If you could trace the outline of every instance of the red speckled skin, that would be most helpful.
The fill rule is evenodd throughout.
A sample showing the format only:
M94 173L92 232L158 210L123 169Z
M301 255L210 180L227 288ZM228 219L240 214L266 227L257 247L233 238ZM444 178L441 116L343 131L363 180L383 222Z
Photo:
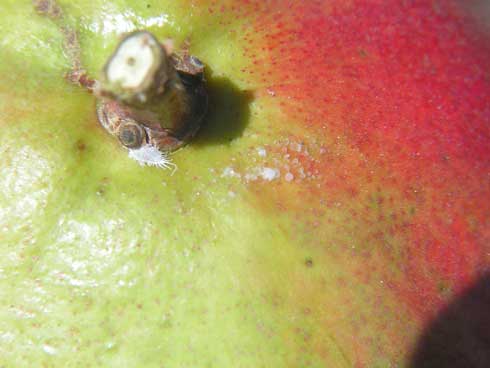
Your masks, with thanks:
M274 77L283 80L270 85L277 97L292 97L295 104L284 102L282 107L315 134L325 135L324 144L332 153L311 164L310 171L317 170L322 173L321 188L297 188L332 201L347 200L366 201L366 194L374 190L382 193L389 190L390 196L380 195L380 214L374 214L368 206L353 214L360 222L359 226L371 227L389 215L393 220L389 227L373 230L366 239L382 246L388 236L399 235L404 247L401 267L405 270L405 279L393 286L417 311L430 311L440 298L435 274L451 283L452 287L460 288L489 263L490 175L490 87L489 72L490 42L478 29L466 25L467 18L460 7L440 6L424 2L386 6L363 2L351 2L348 6L336 7L310 3L298 7L295 17L281 21L281 17L260 27L278 30L265 36L271 50L271 61L280 72ZM402 203L395 212L382 209ZM340 152L341 160L333 162L332 156ZM343 143L333 143L338 136Z
M371 286L383 280L415 321L426 322L447 303L448 297L463 290L490 267L490 34L481 19L487 19L476 2L426 1L237 1L224 5L212 3L207 12L246 19L246 24L236 32L244 35L244 57L251 63L241 71L261 87L255 92L257 99L279 106L271 130L287 132L288 139L304 142L310 152L294 150L286 143L268 147L278 156L287 155L302 171L290 169L295 178L304 177L289 184L253 185L257 205L274 214L280 213L297 225L292 230L305 249L319 249L326 254L344 259L359 277L360 282ZM322 236L325 229L333 226L338 233L338 240ZM344 217L331 214L340 208Z

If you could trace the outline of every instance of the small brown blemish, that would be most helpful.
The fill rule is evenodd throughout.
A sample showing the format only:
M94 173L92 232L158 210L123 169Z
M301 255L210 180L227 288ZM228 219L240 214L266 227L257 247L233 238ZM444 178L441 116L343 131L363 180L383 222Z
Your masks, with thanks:
M451 285L447 282L445 281L441 281L437 284L437 288L439 293L442 297L450 297L452 294L452 290Z
M86 150L87 146L86 145L82 140L78 140L76 143L76 147L78 151L82 152Z
M36 11L42 14L46 14L48 12L49 8L49 4L50 4L48 0L34 0L33 3L34 7Z
M306 258L304 263L306 267L310 268L313 267L313 260L310 258Z
M95 84L95 80L91 79L86 73L84 70L80 69L75 69L70 71L65 74L65 79L69 82L76 85L84 87L89 91L93 91Z
M34 0L33 3L35 10L39 13L54 19L60 18L62 16L62 12L60 7L59 7L55 1L51 0Z
M100 181L100 183L96 192L97 196L101 196L105 195L107 187L110 182L110 179L106 177L103 177Z

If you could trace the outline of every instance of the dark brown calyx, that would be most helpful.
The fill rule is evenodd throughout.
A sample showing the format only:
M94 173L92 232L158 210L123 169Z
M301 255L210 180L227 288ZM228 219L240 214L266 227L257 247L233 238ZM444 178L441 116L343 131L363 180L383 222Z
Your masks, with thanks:
M148 141L163 151L172 151L182 146L197 132L207 108L207 96L203 73L203 64L195 57L186 55L182 56L171 54L149 32L139 31L130 34L123 39L104 67L101 83L96 93L101 100L105 101L101 106L110 106L111 114L117 111L124 111L124 116L129 117L143 127L142 131L146 133ZM105 123L101 121L102 125L107 128ZM115 108L114 103L120 107Z

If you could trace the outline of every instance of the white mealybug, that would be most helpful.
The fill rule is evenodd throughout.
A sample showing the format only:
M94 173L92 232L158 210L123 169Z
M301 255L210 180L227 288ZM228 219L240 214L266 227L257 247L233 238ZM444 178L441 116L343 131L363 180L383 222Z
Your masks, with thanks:
M177 166L172 162L167 153L161 151L154 146L149 144L146 144L136 149L129 149L129 157L135 160L142 166L154 166L159 168L168 169L172 169L172 176L177 169Z

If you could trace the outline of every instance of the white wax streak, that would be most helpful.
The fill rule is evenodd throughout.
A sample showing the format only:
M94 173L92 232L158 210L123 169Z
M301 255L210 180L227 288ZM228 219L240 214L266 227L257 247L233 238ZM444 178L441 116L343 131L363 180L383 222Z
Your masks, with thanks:
M151 145L147 144L137 149L133 149L129 150L129 157L135 160L142 166L154 166L159 168L168 169L172 168L173 170L172 174L176 171L177 167L171 160L167 154L159 150L155 147Z

